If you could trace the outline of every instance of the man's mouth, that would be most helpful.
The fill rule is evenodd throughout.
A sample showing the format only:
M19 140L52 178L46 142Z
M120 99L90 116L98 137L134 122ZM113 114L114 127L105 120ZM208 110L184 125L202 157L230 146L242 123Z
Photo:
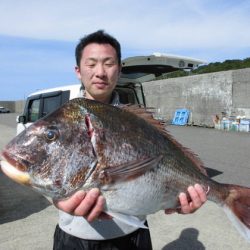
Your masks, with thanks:
M109 85L105 82L95 82L94 84L98 89L102 89L107 87L105 86Z

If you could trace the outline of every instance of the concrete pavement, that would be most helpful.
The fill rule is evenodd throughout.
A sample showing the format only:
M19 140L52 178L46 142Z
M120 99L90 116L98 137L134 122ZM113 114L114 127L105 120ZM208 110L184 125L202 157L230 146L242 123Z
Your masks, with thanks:
M43 197L29 189L14 183L0 173L0 249L17 250L43 250L52 249L53 232L57 221L57 210ZM210 250L223 249L230 249L245 250L250 249L250 244L243 239L233 227L221 208L211 202L207 202L204 206L195 213L190 215L165 215L162 211L148 217L149 225L152 238L153 244L155 250L186 249L206 249ZM218 131L211 129L206 129L194 127L177 127L169 126L168 128L175 137L182 143L197 153L204 162L210 173L213 178L219 181L239 184L249 186L250 169L248 161L248 157L250 145L250 133L238 133ZM12 114L4 116L0 116L0 150L15 134L15 116Z
M58 213L56 208L49 203L47 199L28 188L15 183L8 178L0 171L0 250L46 250L52 249L53 235L55 226L57 222L57 217ZM0 150L12 138L16 135L16 125L15 120L16 114L0 114Z

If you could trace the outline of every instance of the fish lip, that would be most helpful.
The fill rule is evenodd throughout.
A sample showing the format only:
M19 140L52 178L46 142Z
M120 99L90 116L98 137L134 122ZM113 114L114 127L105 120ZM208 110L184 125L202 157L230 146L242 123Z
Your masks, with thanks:
M12 165L6 160L3 158L2 157L0 164L1 169L3 173L11 179L18 183L26 185L31 185L31 182L30 175L26 172L21 171L16 168Z
M12 158L12 154L10 154L4 151L3 153L2 151L0 162L0 166L3 173L11 179L18 183L26 185L31 185L31 179L29 174L26 170L27 168L23 163L24 160L16 157Z
M16 168L20 171L25 172L27 172L27 166L32 164L28 161L17 155L15 155L11 153L4 151L3 151L1 155L1 158L5 161L6 161L11 165Z

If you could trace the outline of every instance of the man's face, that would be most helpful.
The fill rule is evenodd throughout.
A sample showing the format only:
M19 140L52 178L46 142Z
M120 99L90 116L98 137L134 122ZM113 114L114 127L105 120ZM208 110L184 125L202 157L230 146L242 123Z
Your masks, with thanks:
M87 45L82 52L82 55L80 63L80 67L76 67L75 69L78 79L84 84L86 93L86 98L97 100L103 102L109 103L112 92L115 87L119 77L120 71L120 66L118 63L117 55L115 49L111 45L107 44L102 44L92 43Z

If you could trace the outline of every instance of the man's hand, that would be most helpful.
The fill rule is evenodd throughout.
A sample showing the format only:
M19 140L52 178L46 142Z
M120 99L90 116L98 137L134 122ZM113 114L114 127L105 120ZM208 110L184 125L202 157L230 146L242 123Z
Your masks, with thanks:
M180 193L179 198L180 204L180 208L176 209L178 210L170 209L166 209L165 212L167 214L174 213L172 212L177 212L183 214L187 214L195 212L198 209L206 202L207 198L207 192L203 189L201 185L197 184L193 185L195 186L189 186L187 190L190 197L191 201L189 201L187 195L184 193Z
M82 216L86 218L89 222L91 222L97 218L102 214L104 208L105 200L103 196L100 193L99 189L95 188L94 188L87 192L81 191L79 191L74 194L69 198L66 200L54 201L54 205L59 209L67 213L77 216Z

